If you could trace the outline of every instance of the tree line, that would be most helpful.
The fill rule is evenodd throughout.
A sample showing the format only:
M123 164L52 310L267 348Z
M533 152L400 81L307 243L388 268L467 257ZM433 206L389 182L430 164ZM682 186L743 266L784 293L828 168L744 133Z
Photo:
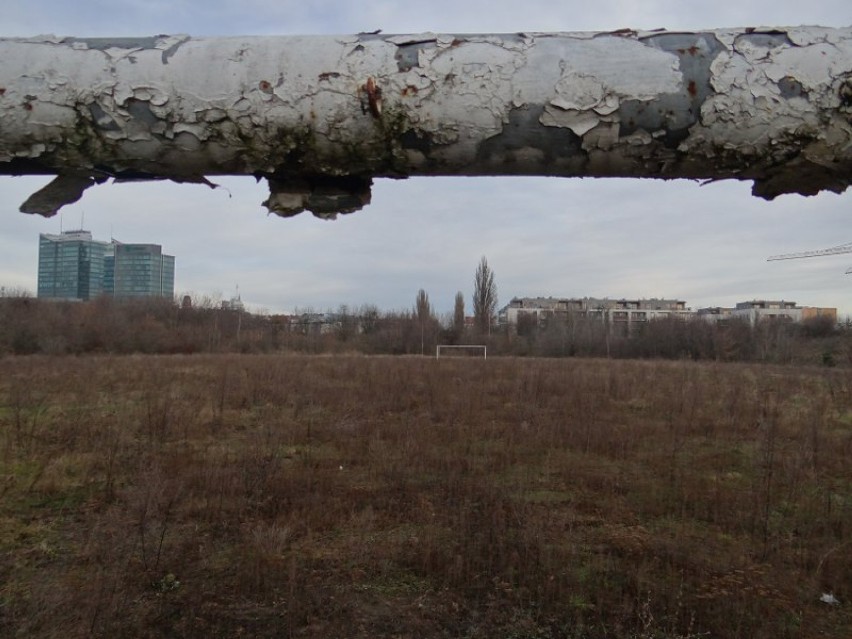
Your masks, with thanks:
M333 312L319 314L308 312L286 316L257 314L202 304L183 307L168 300L122 301L104 297L90 302L54 302L25 297L0 297L0 354L169 353L267 352L348 353L403 355L433 355L437 344L486 344L490 355L573 357L652 358L852 365L852 329L818 318L799 324L731 320L726 323L710 323L700 319L657 319L636 327L628 334L612 330L598 320L568 315L535 322L521 321L518 326L479 325L465 320L463 301L458 295L453 314L438 318L425 291L420 289L410 310L382 312L374 304L355 308L341 307Z
M797 324L762 321L754 325L743 319L712 323L701 319L664 318L637 325L627 332L593 318L568 313L544 318L522 315L516 326L496 325L497 291L494 272L484 256L476 268L472 299L473 317L467 317L463 292L457 292L452 313L439 318L425 289L418 289L411 309L384 311L370 304L320 313L308 310L288 315L259 314L233 308L223 308L207 298L181 305L165 299L120 300L104 297L88 302L65 302L34 299L21 291L8 291L0 297L0 354L169 353L263 352L352 353L402 355L434 355L437 345L486 344L490 355L568 357L650 358L852 365L852 327L835 325L829 318L819 317Z

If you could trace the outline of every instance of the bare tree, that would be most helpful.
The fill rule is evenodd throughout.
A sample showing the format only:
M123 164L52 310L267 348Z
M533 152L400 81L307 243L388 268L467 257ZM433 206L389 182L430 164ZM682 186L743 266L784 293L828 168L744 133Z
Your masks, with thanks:
M454 307L452 325L452 331L455 339L459 339L464 334L465 324L465 306L463 293L460 291L456 293Z
M430 318L432 314L431 306L428 295L424 289L420 289L417 294L415 306L415 315L419 321L424 322Z
M414 312L415 318L419 325L420 333L421 355L425 354L425 340L428 330L431 334L433 326L433 320L431 307L428 295L424 289L420 289L417 294Z
M209 175L249 175L266 178L271 191L265 206L284 217L307 209L324 218L359 209L370 200L371 178L419 175L536 175L753 180L753 194L770 199L782 193L843 192L852 180L852 28L776 27L679 32L622 30L599 33L440 34L203 38L164 35L146 38L91 38L43 36L23 39L0 39L0 174L56 174L56 179L26 201L21 210L50 216L66 203L76 201L87 187L109 180L163 179L210 184Z
M492 322L497 306L497 290L494 278L494 273L487 263L487 258L483 256L476 270L473 300L473 309L476 326L480 333L490 335Z
M373 304L364 304L360 309L358 313L363 334L371 335L378 330L380 322L380 313L378 307Z

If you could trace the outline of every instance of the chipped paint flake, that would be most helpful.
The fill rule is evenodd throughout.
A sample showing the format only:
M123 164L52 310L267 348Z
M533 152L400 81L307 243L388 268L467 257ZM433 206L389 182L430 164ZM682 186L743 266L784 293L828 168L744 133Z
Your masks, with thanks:
M600 123L600 117L592 110L584 111L572 109L566 110L560 108L554 109L547 105L539 121L545 126L558 127L563 127L571 129L576 135L581 137Z
M606 90L602 83L592 76L572 71L564 74L555 87L556 96L549 103L561 109L582 111L596 107L604 100Z

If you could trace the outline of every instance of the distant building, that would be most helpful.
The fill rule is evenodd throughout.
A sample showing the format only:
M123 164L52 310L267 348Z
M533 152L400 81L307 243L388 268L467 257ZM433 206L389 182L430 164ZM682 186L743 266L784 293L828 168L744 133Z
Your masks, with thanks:
M738 319L745 320L754 325L762 321L787 322L801 322L813 318L826 316L836 323L837 319L837 308L819 307L807 307L797 306L795 302L782 300L752 300L737 303L734 308L724 308L720 307L704 308L697 311L698 316L711 321L721 321L731 319Z
M161 245L151 244L132 244L113 241L105 256L104 277L104 293L118 298L163 297L171 299L174 295L175 257L163 254Z
M84 301L93 299L103 294L123 298L146 297L154 296L172 298L174 293L175 257L162 254L161 246L152 244L126 244L114 241L110 243L94 240L90 232L83 230L74 230L55 235L41 233L39 241L38 286L37 296L41 298Z
M732 317L746 319L753 325L762 320L792 322L801 322L801 307L797 307L795 302L781 300L777 301L769 300L753 300L737 303L732 313Z
M650 298L645 299L569 298L535 297L537 298L514 298L498 312L498 323L516 326L521 318L531 319L539 323L546 322L549 317L591 317L614 324L637 324L665 317L688 317L692 315L692 310L686 308L686 302L682 300Z
M734 308L718 307L708 307L697 309L696 314L697 316L709 321L722 321L730 319L733 315Z
M93 240L90 232L83 230L65 231L59 235L47 234L39 234L39 251L37 297L50 299L83 301L93 299L103 293L105 258L109 243Z
M837 320L837 309L826 307L802 307L791 301L779 300L754 300L737 303L734 308L718 307L701 308L695 311L686 307L686 301L670 299L636 299L527 297L523 298L514 298L498 312L498 324L517 326L521 320L542 325L551 317L579 317L596 318L603 322L631 329L642 323L667 317L686 318L698 317L713 322L723 322L734 319L745 320L754 325L761 321L792 322L797 323L818 317L829 317L835 324Z
M291 327L300 333L306 334L323 334L330 333L333 329L333 319L329 317L329 314L308 312L295 317L291 322Z
M225 310L230 310L242 312L245 310L244 305L239 294L229 300L222 300L221 304L221 308Z
M838 320L837 309L833 307L802 307L802 321L810 320L819 317L827 317L831 319L832 323L837 324Z

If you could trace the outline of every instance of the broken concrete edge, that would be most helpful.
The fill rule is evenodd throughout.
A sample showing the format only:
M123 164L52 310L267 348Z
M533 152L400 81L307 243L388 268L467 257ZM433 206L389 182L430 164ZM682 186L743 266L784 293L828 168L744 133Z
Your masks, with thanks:
M21 205L19 210L24 213L40 215L44 217L51 217L57 213L62 206L78 201L82 196L85 190L98 182L92 176L66 174L58 176L45 186L32 195Z
M262 204L270 213L286 219L307 211L319 219L335 220L338 214L347 214L359 211L372 202L372 178L360 176L323 177L313 181L299 178L281 181L275 178L267 178L270 195ZM79 201L88 188L107 182L110 178L68 174L57 176L45 186L34 193L19 207L19 212L49 217L56 215L62 207ZM824 191L842 194L850 184L842 179L828 179L820 172L803 167L798 173L797 180L810 185L794 192L802 196L814 196ZM753 181L752 195L770 201L781 195L791 194L789 176L785 173ZM151 181L172 181L176 183L204 184L214 189L220 186L206 178L188 179L150 177L146 178L112 178L113 183ZM718 178L701 180L697 178L668 178L659 176L645 179L669 180L674 179L686 179L704 184L729 180L750 181L746 178Z
M204 177L179 179L174 178L117 176L113 177L102 174L88 175L84 173L67 172L57 175L46 185L34 193L19 207L19 211L23 213L39 215L43 217L54 217L63 206L79 201L88 188L111 180L115 182L156 181L169 180L178 183L190 183L203 184L213 189L219 186Z
M340 214L347 214L360 210L371 202L371 194L372 178L357 176L345 176L330 178L326 176L296 177L279 177L267 177L271 196L262 204L271 212L281 217L292 217L307 210L320 219L333 220Z
M360 210L371 202L372 178L359 176L345 176L330 178L323 176L314 176L309 178L297 177L290 178L266 177L270 191L270 197L262 203L270 212L282 217L292 217L307 210L320 219L335 220L338 214L347 214ZM101 175L93 176L82 174L67 173L57 175L48 184L31 195L19 208L19 212L49 217L56 215L63 206L77 202L88 188L109 181L109 177ZM180 183L204 184L214 189L219 187L205 177L191 179L171 180ZM169 178L148 177L144 178L115 177L113 182L156 181Z

